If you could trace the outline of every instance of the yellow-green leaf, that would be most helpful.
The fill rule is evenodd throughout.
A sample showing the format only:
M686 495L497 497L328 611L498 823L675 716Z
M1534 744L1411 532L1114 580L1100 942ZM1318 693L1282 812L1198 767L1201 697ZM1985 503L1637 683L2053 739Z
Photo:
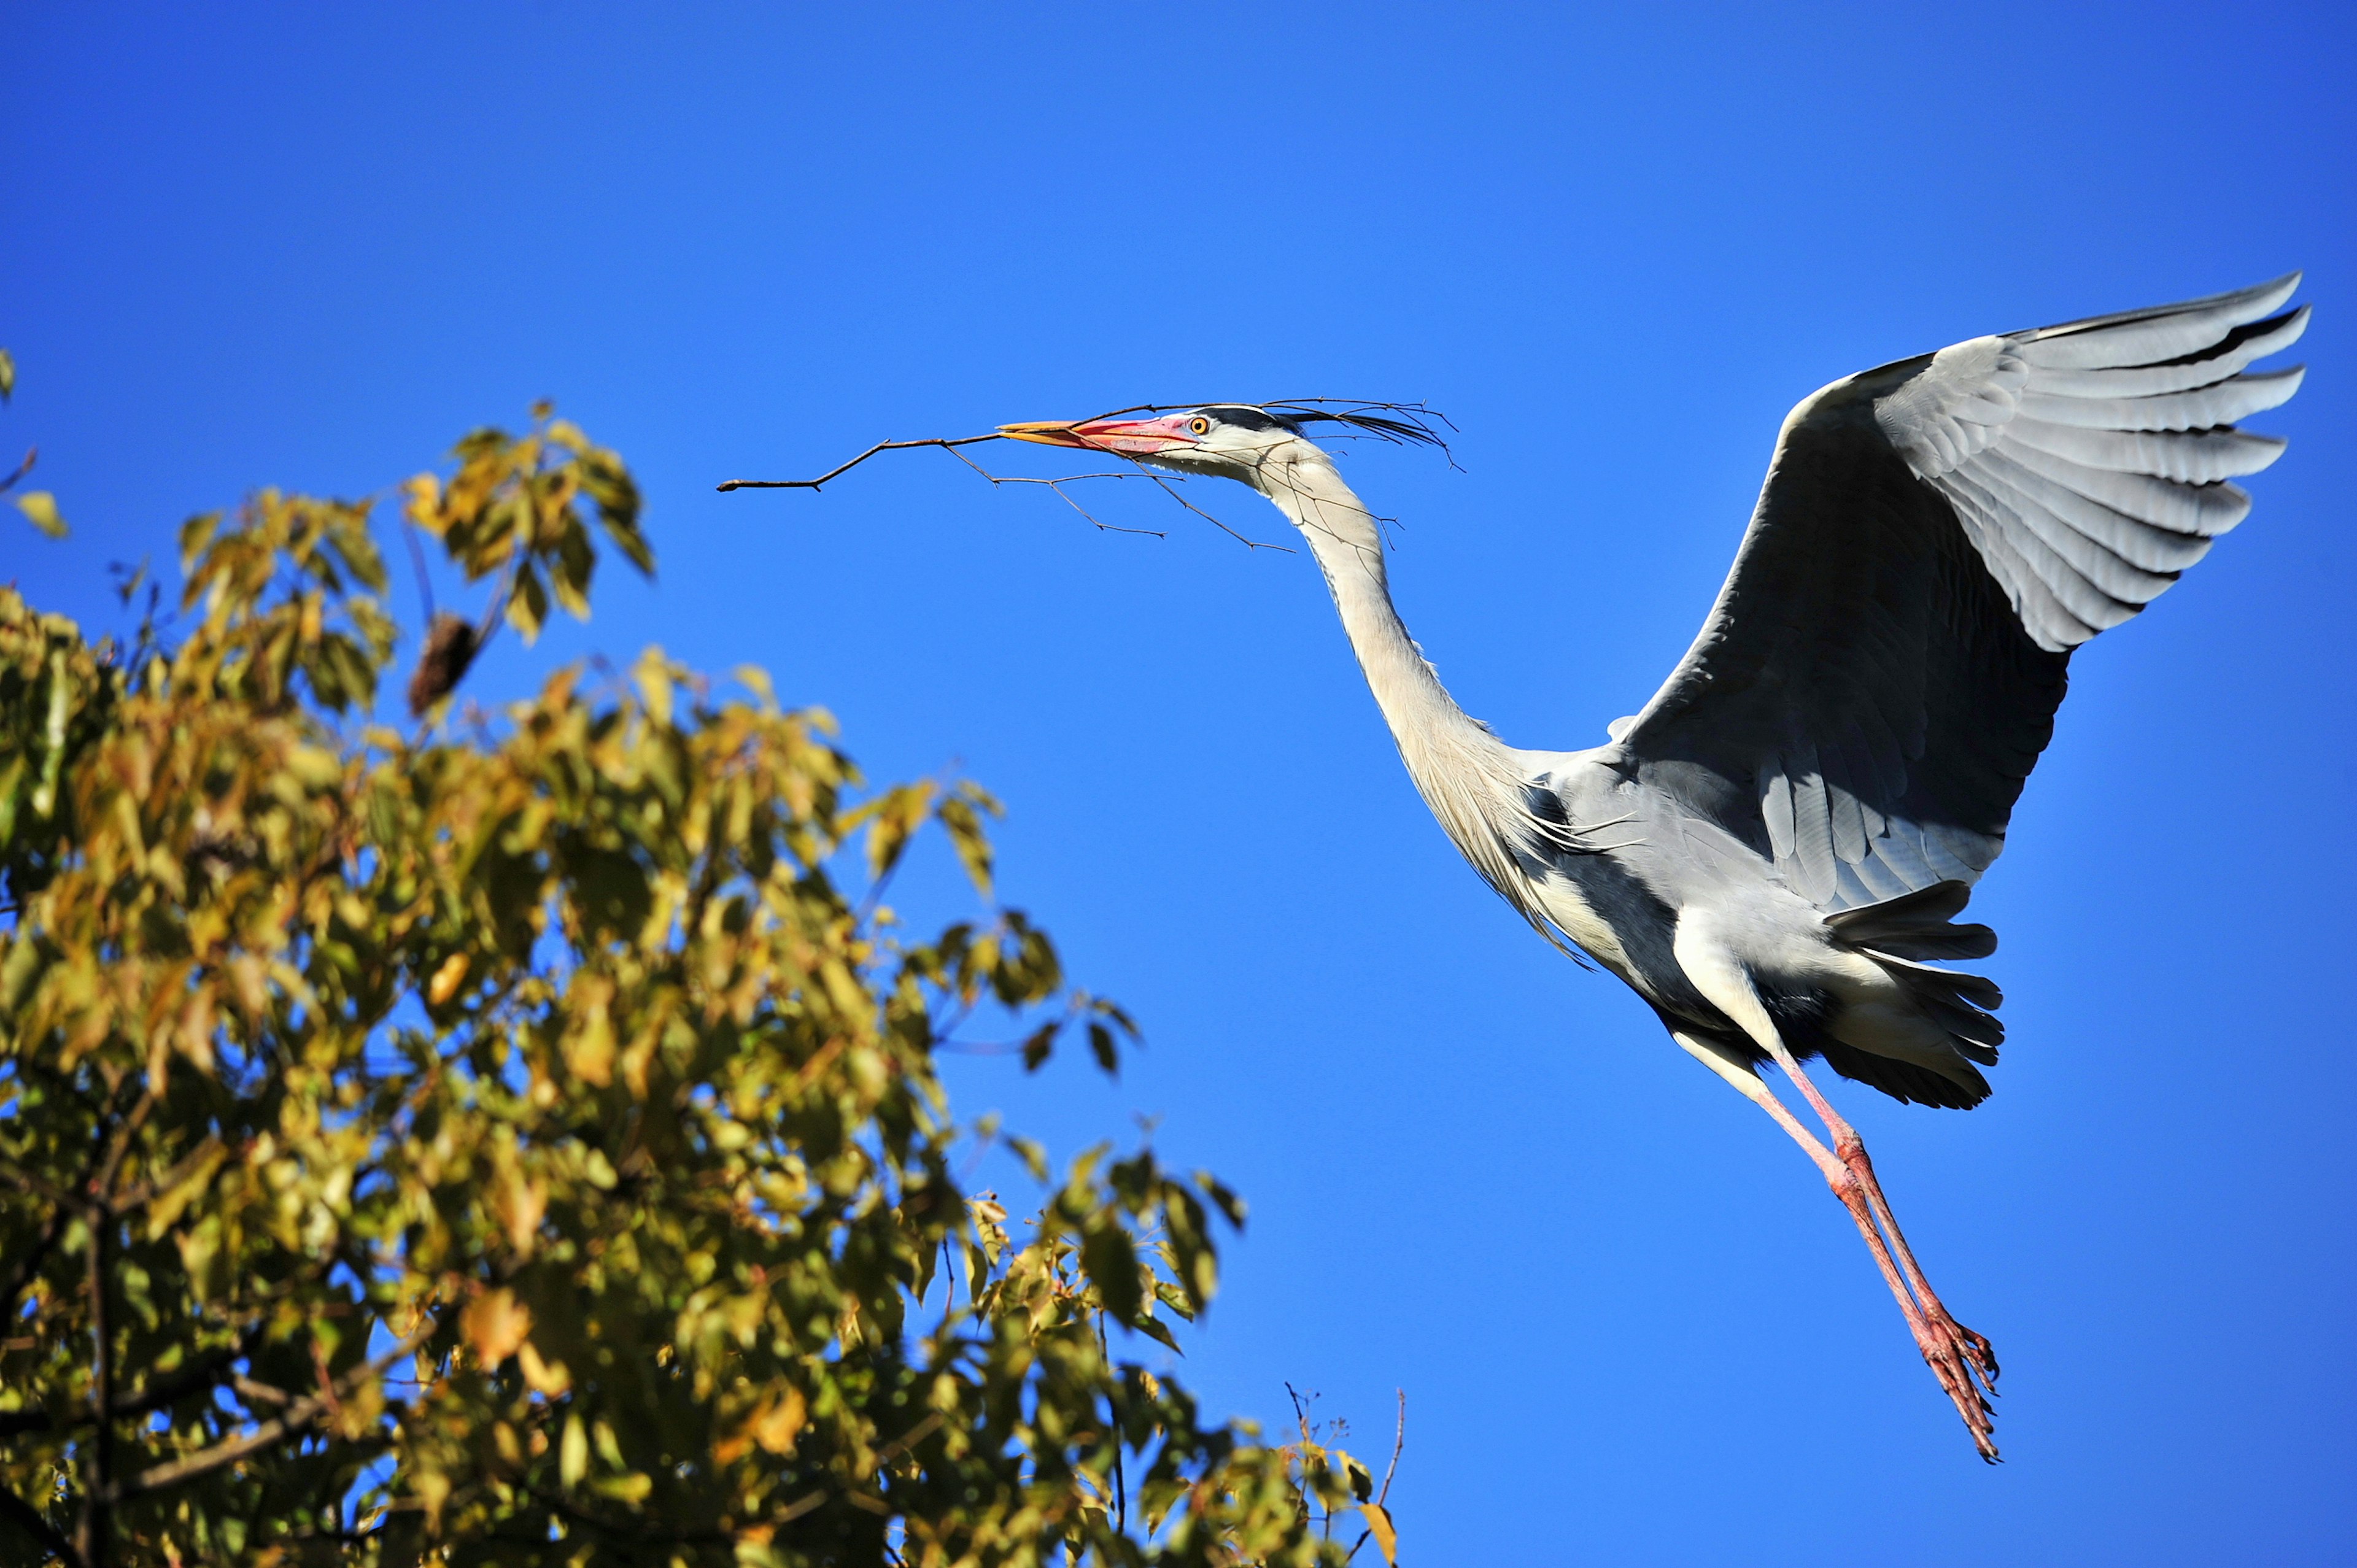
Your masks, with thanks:
M16 503L19 510L35 527L51 538L63 538L70 532L69 527L59 513L54 496L48 491L33 491L17 498Z

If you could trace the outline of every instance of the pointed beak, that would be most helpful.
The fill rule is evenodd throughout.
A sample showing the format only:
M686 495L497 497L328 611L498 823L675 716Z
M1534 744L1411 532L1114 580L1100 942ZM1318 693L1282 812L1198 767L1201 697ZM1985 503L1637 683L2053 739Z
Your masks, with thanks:
M1148 456L1177 446L1190 446L1198 444L1187 428L1188 415L1180 414L1144 420L1102 420L1088 422L1044 422L1000 425L999 433L1011 438L1040 444L1134 456Z

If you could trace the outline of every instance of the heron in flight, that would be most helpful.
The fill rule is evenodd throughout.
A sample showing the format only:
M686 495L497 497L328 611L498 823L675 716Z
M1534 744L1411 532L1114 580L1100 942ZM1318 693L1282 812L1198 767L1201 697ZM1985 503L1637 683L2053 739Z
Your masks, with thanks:
M2251 498L2229 480L2266 467L2286 444L2235 424L2293 396L2303 371L2245 369L2300 337L2309 309L2282 310L2299 283L2296 274L2235 294L1969 340L1833 382L1791 412L1728 578L1695 643L1640 714L1609 724L1605 745L1565 752L1510 746L1451 699L1393 607L1378 524L1291 410L1216 403L1149 417L1008 425L1003 435L1245 483L1274 502L1304 536L1413 781L1443 829L1481 877L1544 937L1589 956L1640 993L1679 1046L1773 1119L1812 1159L1854 1221L1925 1358L1989 1461L1997 1363L1987 1340L1959 1323L1932 1287L1892 1214L1861 1138L1803 1070L1809 1058L1904 1102L1967 1109L1986 1100L2003 1034L1995 983L1947 966L1996 950L1990 928L1954 921L2003 846L2010 811L2050 734L2074 649L2138 613L2246 515ZM1824 1128L1820 1137L1762 1079L1774 1063Z

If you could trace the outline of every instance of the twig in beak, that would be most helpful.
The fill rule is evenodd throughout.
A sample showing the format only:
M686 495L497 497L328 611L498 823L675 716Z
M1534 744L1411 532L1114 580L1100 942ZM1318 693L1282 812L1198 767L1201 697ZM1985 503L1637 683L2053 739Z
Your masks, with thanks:
M814 490L877 454L887 450L932 446L952 448L985 441L1005 439L998 432L963 438L929 438L901 441L883 441L826 473L809 480L756 480L736 479L722 482L715 488L723 492L749 488L807 488Z

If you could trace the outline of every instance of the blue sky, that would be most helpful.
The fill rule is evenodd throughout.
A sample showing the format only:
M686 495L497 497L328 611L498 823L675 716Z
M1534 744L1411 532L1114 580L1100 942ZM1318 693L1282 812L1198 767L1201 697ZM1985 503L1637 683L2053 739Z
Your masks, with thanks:
M826 704L875 778L963 768L1006 799L1005 889L1057 933L1075 974L1138 1014L1150 1044L1121 1081L961 1060L958 1093L1071 1151L1152 1116L1165 1154L1232 1179L1254 1215L1187 1371L1215 1410L1279 1419L1289 1379L1378 1450L1403 1386L1411 1426L1395 1502L1418 1563L2335 1564L2357 1556L2357 1365L2346 1355L2357 1087L2346 1023L2352 875L2349 495L2357 492L2352 23L2330 5L1321 7L79 7L15 5L0 107L0 337L20 365L5 435L38 443L74 537L0 532L0 570L44 605L102 621L106 562L168 553L171 527L256 485L373 490L544 394L628 457L647 487L659 582L608 581L594 624L497 648L470 689L511 696L563 660L657 643L698 667L767 666L786 700ZM1306 558L1248 551L1151 495L1100 493L1103 518L1170 536L1101 534L1044 491L991 489L939 453L902 454L818 495L713 494L722 478L807 476L881 437L961 433L1139 402L1327 394L1430 399L1461 427L1460 473L1423 454L1361 452L1347 471L1398 532L1402 608L1458 699L1518 745L1582 746L1642 702L1685 646L1723 575L1784 410L1838 375L1970 336L2216 291L2309 267L2308 388L2256 426L2292 438L2247 523L2148 614L2080 655L2060 730L1975 909L1998 928L2011 1039L1992 1102L1965 1116L1839 1089L1946 1299L2004 1358L2003 1468L1977 1464L1840 1211L1781 1133L1675 1051L1632 994L1553 955L1461 865L1409 788ZM1265 539L1284 524L1242 490L1196 500ZM920 913L960 907L946 867L901 890Z

